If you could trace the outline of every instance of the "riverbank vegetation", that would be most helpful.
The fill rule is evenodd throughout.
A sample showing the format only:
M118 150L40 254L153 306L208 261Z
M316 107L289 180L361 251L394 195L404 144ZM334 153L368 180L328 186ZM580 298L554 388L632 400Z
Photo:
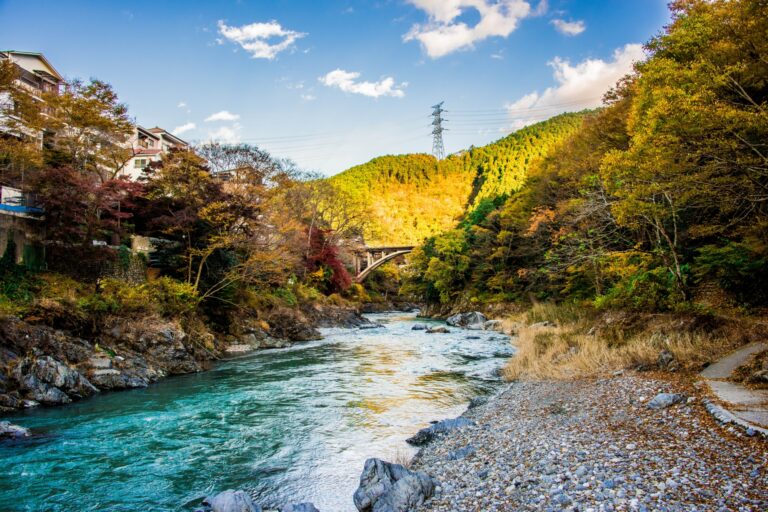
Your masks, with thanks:
M605 96L605 108L585 115L581 127L530 166L518 190L488 197L494 207L467 213L459 226L427 239L413 254L403 292L438 307L482 308L499 303L527 304L550 301L578 315L553 321L553 326L520 331L521 352L510 365L508 376L553 375L611 366L642 365L657 358L662 348L687 361L706 360L709 350L723 350L744 340L748 327L738 336L729 335L730 317L746 318L735 323L759 322L768 305L768 95L768 44L761 34L768 32L766 3L754 0L741 2L686 0L671 3L673 22L645 46L649 57ZM624 313L649 324L635 336L619 328L620 338L605 332L595 338L591 324ZM682 328L688 318L710 321L724 329ZM680 322L679 334L655 335L671 327Z

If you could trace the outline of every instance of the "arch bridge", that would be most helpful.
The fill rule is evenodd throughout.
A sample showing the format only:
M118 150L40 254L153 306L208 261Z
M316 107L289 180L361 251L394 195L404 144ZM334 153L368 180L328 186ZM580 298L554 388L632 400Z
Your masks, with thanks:
M353 253L353 260L355 271L355 282L360 283L364 281L370 273L380 266L398 257L412 252L415 246L392 246L388 247L365 247L358 250Z

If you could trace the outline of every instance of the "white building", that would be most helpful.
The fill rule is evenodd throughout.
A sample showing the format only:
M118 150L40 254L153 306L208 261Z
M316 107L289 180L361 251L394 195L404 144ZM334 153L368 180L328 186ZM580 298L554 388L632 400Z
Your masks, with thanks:
M42 101L42 94L46 92L58 93L64 78L56 70L43 54L32 52L24 52L12 50L0 51L0 60L8 60L12 62L20 73L17 84L31 94L32 97ZM13 105L10 96L6 94L5 96L0 95L0 135L18 137L26 136L36 138L42 145L43 131L25 131L22 119L16 118L13 113ZM10 118L14 119L15 123L9 123Z
M189 143L173 135L166 130L158 127L148 129L141 126L137 125L133 134L128 142L133 153L132 157L128 161L124 166L120 174L134 180L139 178L144 168L148 166L151 162L158 161L162 158L162 155L168 153L171 149L181 150L185 150L189 148Z

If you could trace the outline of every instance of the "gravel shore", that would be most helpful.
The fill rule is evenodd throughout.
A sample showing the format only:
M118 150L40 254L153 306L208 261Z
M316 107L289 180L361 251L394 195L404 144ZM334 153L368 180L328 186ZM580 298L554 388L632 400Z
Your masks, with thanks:
M441 483L438 494L418 510L465 511L569 510L590 511L632 510L646 511L708 510L768 511L768 441L758 436L751 437L733 427L719 425L708 415L695 389L638 374L626 374L607 379L564 382L512 383L484 404L468 410L464 416L476 424L443 435L422 449L413 461L411 468L429 473ZM659 392L680 392L691 398L661 410L650 409L647 403Z

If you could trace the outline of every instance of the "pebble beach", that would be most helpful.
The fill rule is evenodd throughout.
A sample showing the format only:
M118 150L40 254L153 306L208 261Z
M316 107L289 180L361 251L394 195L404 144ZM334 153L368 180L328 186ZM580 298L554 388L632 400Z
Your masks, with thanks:
M411 468L432 475L439 483L436 494L418 510L447 512L541 510L608 511L768 511L768 440L735 427L718 424L707 412L698 388L634 373L592 380L511 383L485 402L473 403L463 417L474 423L440 435L423 447L411 463ZM652 409L653 399L660 393L677 393L678 401Z

